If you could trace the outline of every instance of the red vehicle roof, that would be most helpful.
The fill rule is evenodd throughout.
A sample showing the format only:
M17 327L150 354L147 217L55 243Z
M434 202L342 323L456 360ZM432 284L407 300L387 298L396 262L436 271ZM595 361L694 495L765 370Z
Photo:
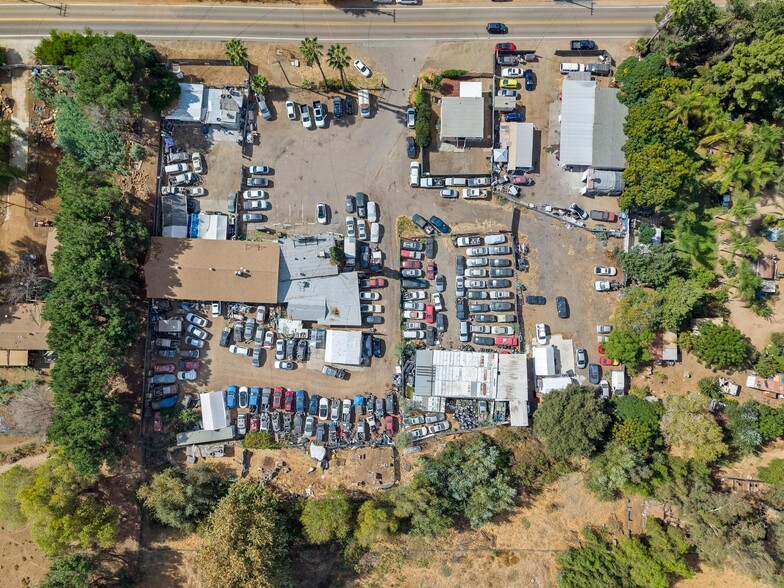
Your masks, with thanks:
M425 306L425 321L431 325L435 320L435 314L434 307L431 303Z
M518 345L518 336L495 336L495 345L516 346Z

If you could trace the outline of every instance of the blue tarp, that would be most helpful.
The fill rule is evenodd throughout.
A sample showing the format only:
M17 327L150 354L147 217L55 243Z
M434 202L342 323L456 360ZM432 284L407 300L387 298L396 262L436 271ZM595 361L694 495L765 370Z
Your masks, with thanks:
M190 214L189 217L189 221L188 238L198 238L199 228L199 214Z

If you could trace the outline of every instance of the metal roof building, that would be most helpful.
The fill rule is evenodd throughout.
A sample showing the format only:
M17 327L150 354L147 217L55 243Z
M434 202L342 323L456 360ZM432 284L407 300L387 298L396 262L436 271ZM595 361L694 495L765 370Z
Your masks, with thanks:
M555 347L551 345L546 347L534 347L533 350L534 373L537 377L548 376L552 376L557 374L555 363Z
M322 325L341 326L361 326L361 319L359 295L359 279L356 271L331 276L308 278L280 282L278 292L278 302L288 304L287 314L290 318L318 323Z
M560 163L565 166L590 166L592 162L593 142L593 131L595 112L596 90L596 81L573 79L566 78L563 82L562 91L561 136L560 147Z
M223 390L215 392L201 393L200 400L202 415L202 428L205 430L215 430L222 429L230 425L228 410L225 405Z
M499 354L499 369L496 400L509 402L510 426L529 426L530 398L528 375L528 356L524 354Z
M629 109L617 99L618 90L613 88L597 88L596 93L593 138L592 160L591 165L595 168L605 170L623 170L626 166L625 156L622 150L626 140L623 126Z
M534 169L534 125L531 123L506 123L501 125L500 133L503 138L504 134L504 127L509 127L506 135L509 152L508 157L508 170L530 170Z
M329 254L330 248L335 246L336 242L335 236L331 232L317 235L279 239L280 253L280 263L279 278L282 290L284 282L301 279L338 275L339 271L337 266L330 261Z
M187 195L178 192L174 194L161 195L162 227L162 236L165 237L185 239L188 235L188 226Z
M206 113L205 111L202 121L206 124L218 125L222 127L235 130L239 128L240 110L243 104L244 98L242 94L236 90L209 88L206 93L205 102Z
M441 103L440 135L442 141L455 142L460 141L477 142L484 140L484 121L485 117L484 98L480 97L443 97Z
M222 240L226 240L228 231L228 216L224 214L215 214L199 213L198 218L198 238L203 239Z
M415 395L461 398L495 399L498 373L498 353L492 353L437 350L418 350L416 354L415 383Z

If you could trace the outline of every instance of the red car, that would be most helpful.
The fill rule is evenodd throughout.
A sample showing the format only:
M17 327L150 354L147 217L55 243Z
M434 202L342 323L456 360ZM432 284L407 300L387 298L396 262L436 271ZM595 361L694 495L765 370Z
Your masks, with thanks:
M597 348L597 350L600 355L604 355L605 352L604 351L603 345L599 345Z
M385 429L388 436L393 436L395 431L395 418L388 414L385 418Z
M534 180L526 176L520 175L522 176L513 176L512 183L516 185L529 186L534 185Z
M179 370L200 370L200 361L194 361L180 360L179 365Z
M420 261L416 260L406 260L401 263L401 269L421 269L422 265Z
M155 373L174 373L176 370L176 366L173 364L159 364L155 365L153 369Z
M614 362L609 358L605 356L600 356L599 361L600 365L607 366L611 366Z
M386 279L379 277L372 278L360 280L360 288L369 288L386 287Z
M293 411L294 395L294 390L286 390L285 395L285 407L284 407L286 411Z
M435 314L434 307L431 303L425 306L425 321L429 324L435 323Z
M273 395L273 409L279 409L281 408L283 393L283 388L275 388Z
M426 278L429 280L433 280L435 279L436 269L436 265L432 262L427 264L426 269Z
M421 252L412 251L405 249L401 249L400 254L401 258L422 259L423 255Z
M153 428L155 432L161 432L162 430L162 422L161 413L159 412L155 412L153 416Z
M509 42L503 43L497 43L495 46L495 53L497 54L503 51L512 51L516 50L516 44Z
M250 431L254 432L259 430L260 424L260 417L257 415L253 415L250 419Z

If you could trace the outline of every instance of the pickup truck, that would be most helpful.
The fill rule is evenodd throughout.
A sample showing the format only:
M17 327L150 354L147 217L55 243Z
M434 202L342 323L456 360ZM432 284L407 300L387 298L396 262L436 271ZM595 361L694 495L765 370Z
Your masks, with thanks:
M471 187L489 186L493 180L489 177L480 177L478 178L468 178L468 186Z
M480 236L465 236L456 238L455 242L456 246L461 247L480 246L484 244L483 238Z
M499 52L496 58L498 65L505 66L513 66L519 64L519 59L517 55L507 54Z
M370 103L370 99L369 90L363 89L358 91L357 97L361 116L365 118L369 118L371 113Z
M571 50L595 50L597 47L595 42L591 40L572 40L570 43Z

